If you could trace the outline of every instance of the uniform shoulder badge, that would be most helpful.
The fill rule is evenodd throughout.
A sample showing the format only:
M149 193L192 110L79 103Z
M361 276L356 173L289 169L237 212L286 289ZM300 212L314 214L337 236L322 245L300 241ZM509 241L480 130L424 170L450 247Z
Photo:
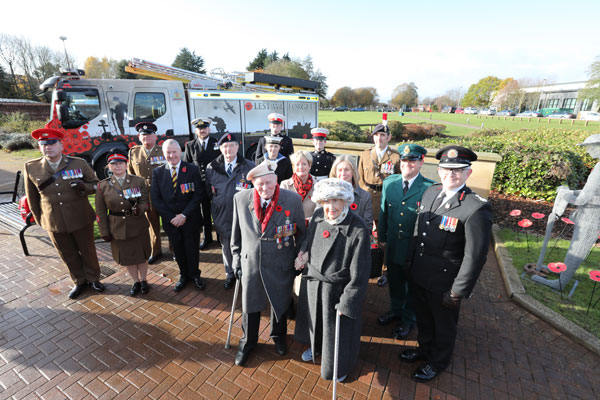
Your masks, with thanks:
M474 192L474 196L478 199L483 202L488 202L488 200L479 195L475 193Z

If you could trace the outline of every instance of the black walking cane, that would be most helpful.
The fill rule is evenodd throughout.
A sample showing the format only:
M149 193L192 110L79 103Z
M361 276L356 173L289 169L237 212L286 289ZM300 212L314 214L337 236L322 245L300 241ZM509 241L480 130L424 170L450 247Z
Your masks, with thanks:
M233 299L229 324L226 342L225 346L225 350L230 348L230 339L232 328L235 309L235 308L237 301L238 294L240 282L240 281L239 277L236 281L236 282Z

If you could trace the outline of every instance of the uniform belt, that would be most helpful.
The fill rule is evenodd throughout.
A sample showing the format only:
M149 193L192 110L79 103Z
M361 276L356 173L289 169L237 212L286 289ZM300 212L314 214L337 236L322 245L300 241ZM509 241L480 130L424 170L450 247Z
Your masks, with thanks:
M133 215L131 209L127 210L124 211L126 212L117 212L109 210L109 215L116 216L131 216Z
M382 185L377 185L367 184L369 183L365 184L371 189L377 191L382 191Z

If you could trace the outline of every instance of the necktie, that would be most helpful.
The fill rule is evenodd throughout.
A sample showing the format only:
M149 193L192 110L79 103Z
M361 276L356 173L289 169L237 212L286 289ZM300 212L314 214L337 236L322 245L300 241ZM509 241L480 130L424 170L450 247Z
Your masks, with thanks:
M434 211L438 209L441 205L445 197L445 194L442 192L434 201L432 205L431 211Z
M263 218L264 218L266 214L267 202L263 202L262 205L262 214Z
M405 180L404 183L403 191L403 195L406 195L407 191L408 193L409 187L409 182Z
M202 148L205 152L206 148L206 143L207 145L206 141L203 141L202 144Z
M231 177L232 171L232 165L230 162L228 165L227 171L226 171L229 177L230 175Z
M172 167L172 182L174 191L176 191L177 185L177 171L176 167Z

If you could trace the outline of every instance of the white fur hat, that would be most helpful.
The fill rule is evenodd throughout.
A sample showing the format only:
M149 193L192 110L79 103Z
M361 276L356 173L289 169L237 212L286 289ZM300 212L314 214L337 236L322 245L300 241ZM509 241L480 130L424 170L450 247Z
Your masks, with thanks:
M336 178L327 178L316 183L312 197L312 201L316 203L332 199L340 199L344 201L348 204L352 203L354 200L353 188L351 184L343 180Z

